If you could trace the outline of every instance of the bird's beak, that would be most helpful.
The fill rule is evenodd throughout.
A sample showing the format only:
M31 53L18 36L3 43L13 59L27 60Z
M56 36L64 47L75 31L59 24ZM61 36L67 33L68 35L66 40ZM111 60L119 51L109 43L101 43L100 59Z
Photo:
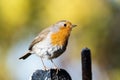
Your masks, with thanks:
M72 26L73 28L77 26L78 25L72 24Z

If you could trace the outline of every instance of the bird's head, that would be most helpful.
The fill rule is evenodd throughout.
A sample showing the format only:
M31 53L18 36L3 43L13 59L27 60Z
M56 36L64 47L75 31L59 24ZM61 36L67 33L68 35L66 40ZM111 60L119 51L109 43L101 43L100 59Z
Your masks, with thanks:
M53 25L54 26L53 31L57 32L58 31L66 31L70 32L72 29L73 28L78 25L73 24L69 21L65 20L62 20L58 22Z

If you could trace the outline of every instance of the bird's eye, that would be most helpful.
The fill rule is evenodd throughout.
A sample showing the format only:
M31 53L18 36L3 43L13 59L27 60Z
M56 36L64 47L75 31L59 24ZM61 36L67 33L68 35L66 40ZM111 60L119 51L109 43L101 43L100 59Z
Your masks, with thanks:
M68 26L66 25L68 24L64 24L64 27Z

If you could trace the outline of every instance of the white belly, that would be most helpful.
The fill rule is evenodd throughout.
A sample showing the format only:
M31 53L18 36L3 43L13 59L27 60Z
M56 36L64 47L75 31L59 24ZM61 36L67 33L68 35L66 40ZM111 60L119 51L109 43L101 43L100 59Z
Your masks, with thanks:
M34 53L43 58L45 58L50 59L55 58L62 54L63 53L58 52L56 52L62 48L63 47L57 46L55 45L54 47L51 43L50 37L46 37L48 38L44 38L46 39L42 41L38 43L37 43L34 45L32 50L33 52Z

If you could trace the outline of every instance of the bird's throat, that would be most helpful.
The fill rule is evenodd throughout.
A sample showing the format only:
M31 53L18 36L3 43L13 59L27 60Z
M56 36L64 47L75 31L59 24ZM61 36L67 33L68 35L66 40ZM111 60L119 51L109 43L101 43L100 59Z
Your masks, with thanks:
M63 46L65 44L66 40L68 40L71 30L72 29L67 28L69 29L61 29L57 32L51 35L51 41L52 43L51 42L52 45Z

